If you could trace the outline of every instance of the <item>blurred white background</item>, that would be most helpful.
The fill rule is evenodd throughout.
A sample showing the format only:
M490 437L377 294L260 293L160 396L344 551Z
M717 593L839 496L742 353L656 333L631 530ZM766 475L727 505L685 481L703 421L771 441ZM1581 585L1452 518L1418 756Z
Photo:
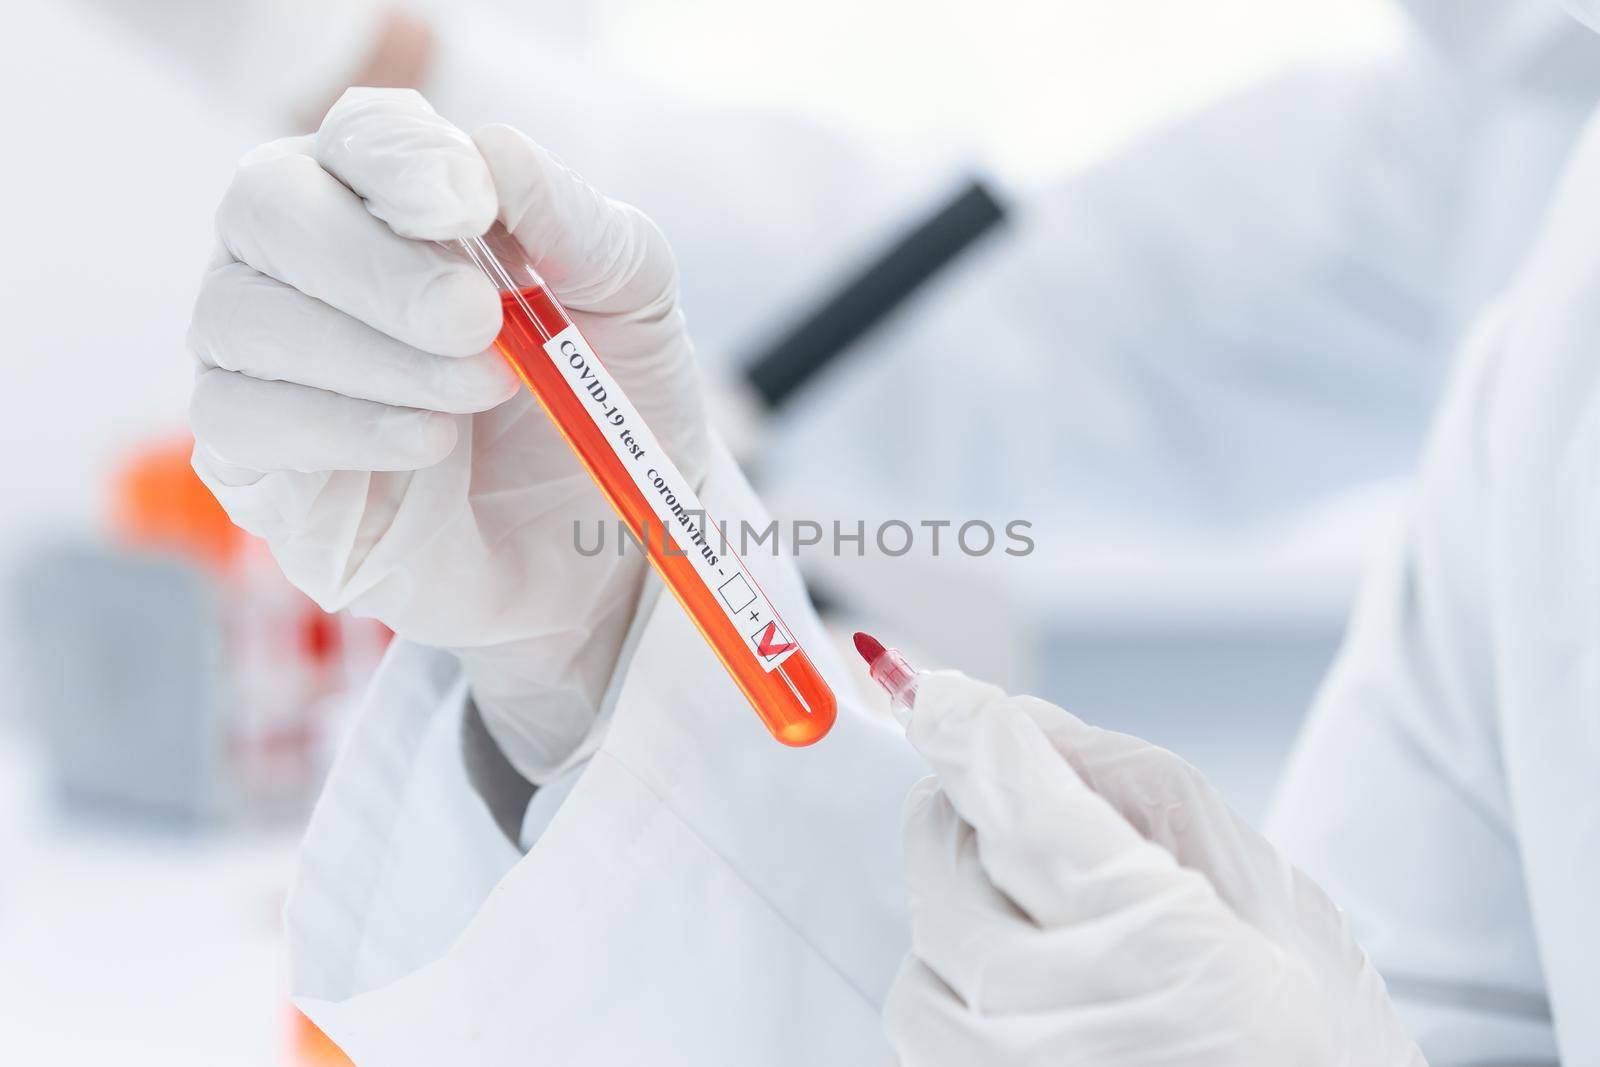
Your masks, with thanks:
M0 531L0 568L41 533L92 526L101 518L107 475L128 443L184 422L190 364L182 348L189 307L210 247L210 216L240 153L286 131L281 119L241 109L102 11L107 6L69 1L21 11L0 43L0 64L14 148L2 181L13 253L0 268L0 317L9 331L4 357L11 384L0 396L0 480L9 494ZM814 119L867 141L903 145L918 154L973 161L1018 184L1048 180L1102 156L1148 127L1288 66L1372 58L1395 46L1402 24L1389 3L1232 0L1198 6L1181 0L1034 2L1015 0L812 0L801 18L791 9L721 0L632 1L547 13L537 5L498 4L536 35L556 34L604 61L622 63L669 92L703 103L765 107ZM0 677L0 693L17 699L9 671ZM483 63L515 65L512 49ZM439 15L473 6L435 3Z
M8 163L0 177L10 252L0 270L6 387L0 390L0 483L6 493L0 532L0 572L9 576L39 543L94 536L105 525L110 477L127 448L184 426L190 364L183 347L188 308L210 248L210 217L238 154L285 129L283 116L255 113L218 92L106 11L119 5L63 1L16 7L0 40L0 88L7 102ZM1100 158L1150 126L1290 65L1356 62L1396 47L1402 21L1380 0L1221 0L1203 5L1179 0L815 0L801 8L724 0L621 0L578 5L503 4L534 41L559 41L574 59L619 68L693 105L750 107L808 120L890 153L980 165L1017 188L1044 182ZM293 853L294 823L225 832L160 831L78 818L55 810L27 723L17 644L8 640L0 655L0 1062L19 1064L281 1064L312 1061L293 1049L275 918ZM522 60L511 39L483 65L512 69ZM444 26L473 6L436 0L430 12ZM582 111L581 87L559 106Z
M704 101L734 101L802 114L860 134L864 139L924 149L931 144L986 163L1013 183L1049 180L1102 156L1153 124L1292 65L1360 61L1394 48L1404 27L1394 9L1382 0L1332 4L1230 0L1202 5L1156 0L1132 5L1111 0L1084 0L983 3L970 0L894 0L864 4L830 0L807 4L803 18L790 9L759 11L736 0L696 0L681 4L637 2L606 5L595 26L600 38L632 67Z

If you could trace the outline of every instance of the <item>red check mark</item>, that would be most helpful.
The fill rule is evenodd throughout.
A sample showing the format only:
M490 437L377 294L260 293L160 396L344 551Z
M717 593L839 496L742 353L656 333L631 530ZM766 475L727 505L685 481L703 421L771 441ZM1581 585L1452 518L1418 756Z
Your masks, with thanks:
M757 654L763 657L771 657L794 648L795 644L791 642L783 641L777 637L776 622L769 622L757 642Z

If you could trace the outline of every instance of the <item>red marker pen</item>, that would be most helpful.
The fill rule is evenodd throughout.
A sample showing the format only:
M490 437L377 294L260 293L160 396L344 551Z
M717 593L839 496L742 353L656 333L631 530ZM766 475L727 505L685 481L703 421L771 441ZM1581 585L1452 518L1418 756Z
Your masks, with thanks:
M855 648L869 666L870 675L890 696L892 713L903 727L907 724L914 706L919 681L923 672L914 669L904 655L896 649L886 649L878 640L863 632L855 632L854 637Z

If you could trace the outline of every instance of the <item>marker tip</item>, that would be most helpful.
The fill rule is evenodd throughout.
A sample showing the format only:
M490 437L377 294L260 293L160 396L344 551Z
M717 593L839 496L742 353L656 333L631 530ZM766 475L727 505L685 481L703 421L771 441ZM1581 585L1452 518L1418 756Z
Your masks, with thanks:
M856 649L869 666L885 652L884 646L876 639L870 635L863 632L856 632L853 639Z

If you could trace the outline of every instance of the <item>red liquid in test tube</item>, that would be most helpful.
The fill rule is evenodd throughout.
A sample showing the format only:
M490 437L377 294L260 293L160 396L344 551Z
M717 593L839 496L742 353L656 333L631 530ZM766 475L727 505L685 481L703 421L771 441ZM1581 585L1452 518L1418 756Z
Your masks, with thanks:
M495 345L531 391L612 507L645 547L647 557L776 740L793 747L813 744L828 732L837 716L835 696L744 564L723 541L712 518L704 513L692 486L677 469L565 311L506 231L498 224L483 238L458 243L499 289L505 318ZM640 458L620 442L624 432L645 454ZM697 514L689 526L675 508Z

